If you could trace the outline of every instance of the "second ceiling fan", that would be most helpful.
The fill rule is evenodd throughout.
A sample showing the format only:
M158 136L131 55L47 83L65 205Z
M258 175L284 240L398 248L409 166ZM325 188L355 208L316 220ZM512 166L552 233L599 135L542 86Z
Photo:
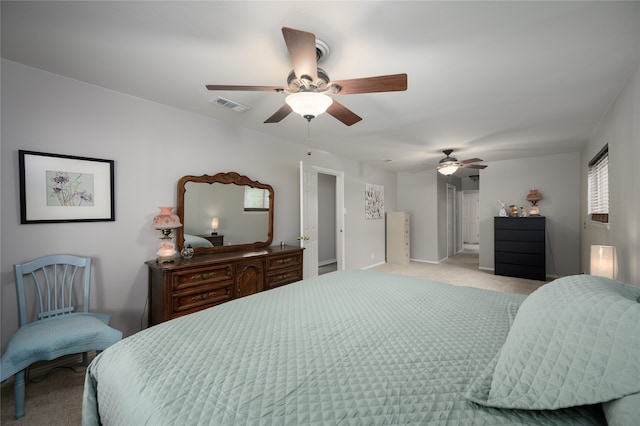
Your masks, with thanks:
M222 85L211 84L205 86L208 90L231 91L262 91L288 94L284 105L264 122L267 123L278 123L292 112L298 113L308 120L325 111L349 127L363 119L329 95L361 94L366 93L401 91L407 90L407 74L397 74L345 80L331 80L326 72L317 66L318 52L315 34L283 26L282 31L292 64L294 70L288 75L286 87L274 86Z
M450 157L453 151L452 149L442 150L446 157L440 160L437 168L438 172L444 175L450 175L454 173L458 168L462 168L483 169L487 167L486 165L476 164L472 164L475 163L481 162L484 160L477 158L475 158L459 161L454 157Z

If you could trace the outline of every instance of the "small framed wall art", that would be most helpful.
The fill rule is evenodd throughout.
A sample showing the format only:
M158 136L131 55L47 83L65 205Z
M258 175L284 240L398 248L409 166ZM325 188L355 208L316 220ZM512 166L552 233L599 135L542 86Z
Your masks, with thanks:
M115 221L114 191L114 161L101 159L19 150L20 202L21 224L42 223Z
M365 219L380 219L384 218L384 187L380 185L365 183Z

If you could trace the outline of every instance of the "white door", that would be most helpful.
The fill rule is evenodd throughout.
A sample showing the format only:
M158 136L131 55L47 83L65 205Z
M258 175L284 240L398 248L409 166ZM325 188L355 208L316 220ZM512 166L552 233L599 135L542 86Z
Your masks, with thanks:
M464 193L463 224L463 242L470 244L479 244L479 218L478 214L479 200L479 193Z
M301 201L300 208L300 227L301 227L299 239L301 248L304 248L303 259L303 279L310 278L318 275L318 188L318 171L311 166L300 160L300 197Z

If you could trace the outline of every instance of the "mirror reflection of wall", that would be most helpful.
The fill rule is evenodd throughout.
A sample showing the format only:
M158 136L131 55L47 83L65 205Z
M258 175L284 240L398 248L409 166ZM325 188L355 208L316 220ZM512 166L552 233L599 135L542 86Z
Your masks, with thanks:
M269 218L268 211L245 211L244 205L245 187L232 184L187 182L185 186L184 207L184 234L201 235L209 235L213 232L212 225L212 218L218 218L218 228L216 232L220 235L224 235L224 245L231 245L251 243L268 240Z

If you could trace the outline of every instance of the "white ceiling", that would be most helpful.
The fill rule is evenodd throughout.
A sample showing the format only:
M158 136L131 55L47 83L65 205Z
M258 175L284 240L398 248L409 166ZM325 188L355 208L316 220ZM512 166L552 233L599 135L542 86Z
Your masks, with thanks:
M291 67L281 31L283 26L309 31L330 45L330 55L320 66L335 80L401 73L408 73L408 90L403 92L345 95L338 100L364 119L349 128L326 113L311 121L311 146L392 170L418 170L443 158L442 149L453 148L458 159L480 157L487 163L507 159L579 151L640 60L640 2L509 2L369 1L331 2L287 1L105 2L2 1L2 57L16 62L307 145L307 121L293 113L276 125L262 122L284 104L284 95L264 92L209 92L204 84L284 85ZM252 107L248 112L239 113L210 104L217 95Z

